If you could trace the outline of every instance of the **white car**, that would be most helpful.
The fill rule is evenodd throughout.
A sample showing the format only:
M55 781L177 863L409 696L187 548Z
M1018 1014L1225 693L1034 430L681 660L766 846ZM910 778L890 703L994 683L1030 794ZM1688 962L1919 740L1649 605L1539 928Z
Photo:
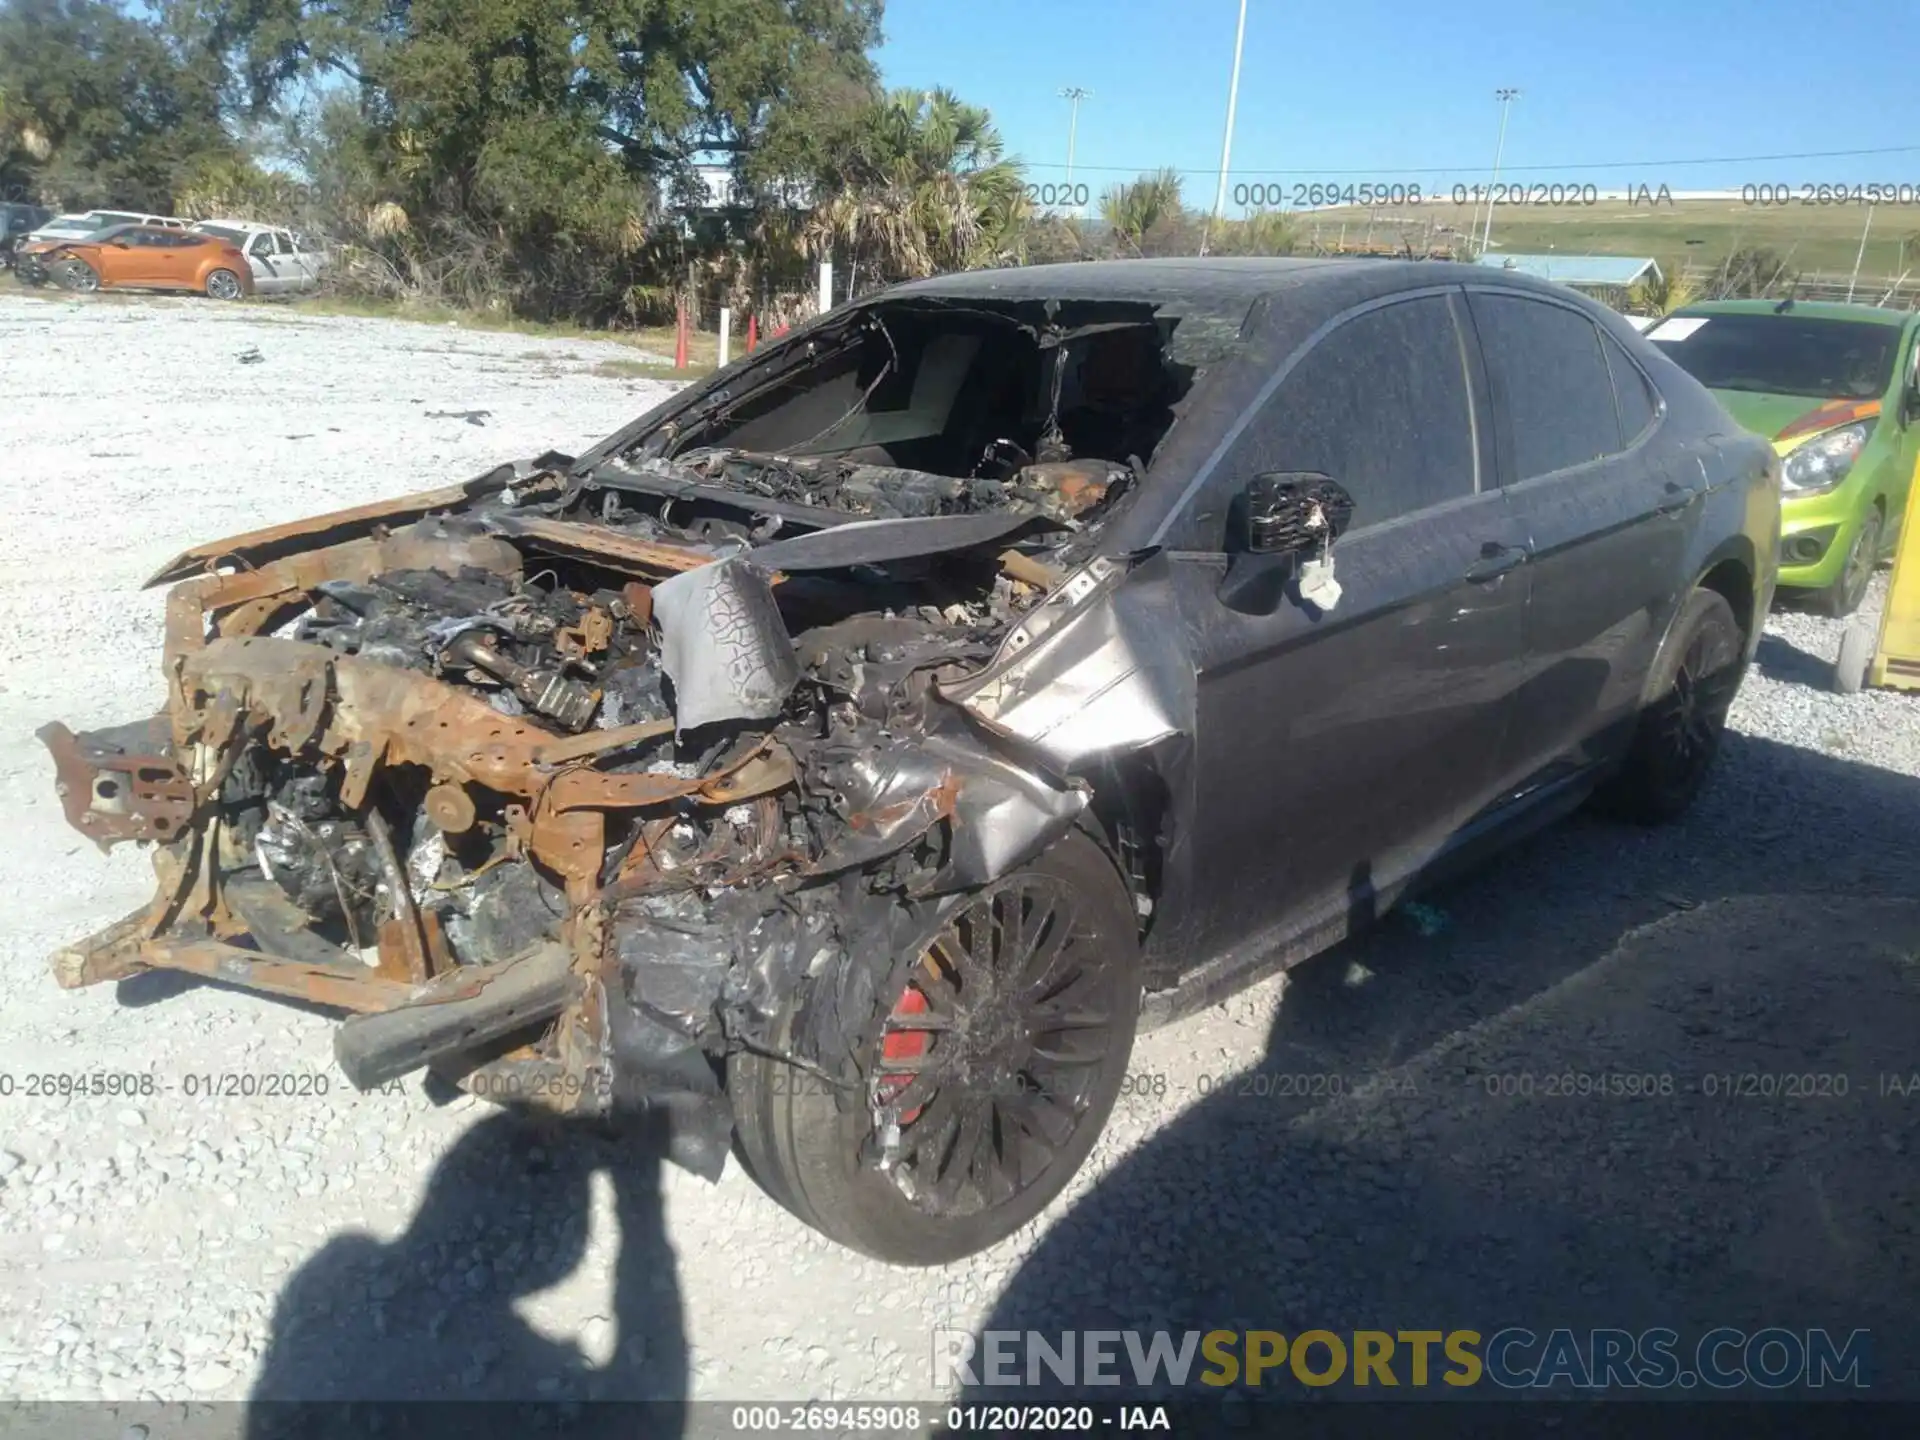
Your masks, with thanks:
M22 237L22 244L46 240L70 240L79 239L109 227L127 224L182 229L188 228L186 220L143 213L111 210L95 210L79 213L60 215Z
M231 242L245 254L251 269L255 294L282 294L312 289L328 267L326 251L292 230L243 221L222 219L196 222L189 228Z

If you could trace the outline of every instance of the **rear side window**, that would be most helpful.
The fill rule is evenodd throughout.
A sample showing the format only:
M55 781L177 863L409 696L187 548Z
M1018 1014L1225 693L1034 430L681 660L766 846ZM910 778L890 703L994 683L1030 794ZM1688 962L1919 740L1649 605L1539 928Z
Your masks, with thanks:
M1596 326L1578 311L1527 297L1476 292L1470 298L1497 405L1505 409L1511 429L1517 482L1598 460L1621 449L1621 426L1616 410L1613 384Z
M1658 401L1650 383L1617 341L1601 331L1601 340L1613 383L1623 447L1631 446L1652 423L1657 411Z
M1393 303L1353 318L1323 337L1300 361L1248 427L1227 464L1231 475L1246 477L1265 472L1320 472L1342 484L1355 499L1352 527L1382 522L1474 493L1476 486L1475 450L1465 350L1448 301L1439 295Z

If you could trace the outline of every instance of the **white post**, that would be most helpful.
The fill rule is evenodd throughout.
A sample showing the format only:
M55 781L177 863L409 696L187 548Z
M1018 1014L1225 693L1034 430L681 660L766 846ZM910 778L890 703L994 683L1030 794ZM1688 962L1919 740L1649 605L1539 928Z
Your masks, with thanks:
M1864 256L1864 252L1873 215L1874 205L1870 202L1847 294L1847 302L1851 303L1854 298L1854 293Z
M1246 0L1240 0L1220 171L1215 203L1203 232L1199 253L1205 257L1212 224L1220 219L1226 198L1232 139L1237 101L1237 92L1240 75L1246 13Z
M833 266L830 259L823 259L819 265L818 310L823 315L832 308L832 286Z
M719 312L719 330L717 368L723 368L728 364L730 356L730 307L722 306Z

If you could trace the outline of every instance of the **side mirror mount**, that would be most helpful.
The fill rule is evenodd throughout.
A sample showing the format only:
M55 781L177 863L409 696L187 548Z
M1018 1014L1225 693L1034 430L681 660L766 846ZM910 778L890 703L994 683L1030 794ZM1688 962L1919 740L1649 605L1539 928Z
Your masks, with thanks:
M111 248L122 249L130 248L129 243L123 239L116 239L109 242Z
M1354 506L1352 496L1338 482L1319 472L1269 472L1254 476L1229 506L1227 525L1228 551L1256 555L1285 555L1315 552L1340 537L1350 525Z
M1911 424L1920 419L1920 377L1916 377L1907 387L1903 395L1901 417L1903 424Z
M1337 482L1318 472L1269 472L1255 476L1229 504L1227 519L1228 566L1217 595L1223 606L1238 613L1259 616L1274 614L1290 595L1300 599L1296 586L1303 562L1314 560L1349 527L1353 511L1353 497Z

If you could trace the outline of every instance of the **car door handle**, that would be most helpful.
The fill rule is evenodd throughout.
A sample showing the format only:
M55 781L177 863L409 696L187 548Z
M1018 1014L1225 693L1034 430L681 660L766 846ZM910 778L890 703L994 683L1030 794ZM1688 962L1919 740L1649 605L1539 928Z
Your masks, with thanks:
M1505 545L1498 542L1488 541L1483 544L1480 559L1467 569L1464 578L1470 583L1486 583L1496 579L1523 564L1530 556L1526 547Z
M1684 510L1695 502L1700 496L1702 491L1669 481L1665 485L1665 498L1656 504L1655 511L1661 515L1674 515Z

